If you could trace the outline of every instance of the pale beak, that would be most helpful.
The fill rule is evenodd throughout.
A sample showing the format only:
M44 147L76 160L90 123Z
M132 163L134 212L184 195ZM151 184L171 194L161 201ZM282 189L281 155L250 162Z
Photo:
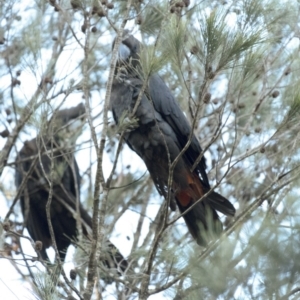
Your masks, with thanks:
M122 43L121 43L119 47L118 53L119 59L119 60L124 61L126 61L130 56L131 51L130 50L127 46Z

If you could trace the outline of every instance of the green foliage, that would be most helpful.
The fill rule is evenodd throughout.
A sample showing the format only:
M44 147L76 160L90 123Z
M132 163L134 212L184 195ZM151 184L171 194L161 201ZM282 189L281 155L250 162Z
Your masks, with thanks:
M217 69L222 69L228 64L235 59L242 55L247 51L257 44L260 40L260 33L255 33L249 36L242 34L237 33L227 44L223 51L222 52Z
M286 122L291 123L299 122L300 112L300 92L296 92L292 100L292 102L286 116Z
M300 94L298 90L297 90L293 96L289 93L286 95L290 97L290 103L288 108L286 109L287 111L282 121L279 125L277 130L276 135L280 135L285 132L289 130L289 137L292 138L296 135L298 135L298 131L300 112ZM294 141L297 142L297 140Z
M164 55L169 57L169 59L173 60L178 67L180 67L183 59L183 52L185 47L185 43L187 38L187 28L186 24L182 20L178 20L175 15L171 15L169 21L168 19L167 25L163 28L162 39L162 43L164 46Z
M55 281L56 283L55 276L55 268L53 269L53 273L52 275L42 272L38 272L35 274L35 278L36 286L34 286L34 296L36 300L56 300L60 299L58 292L55 289Z
M153 35L158 31L161 29L162 23L164 18L163 13L164 9L162 5L160 5L160 1L153 1L150 6L149 4L140 14L141 22L141 26L140 24L139 28L141 32L149 35Z
M158 39L157 44L146 46L141 53L140 58L142 69L143 76L148 77L146 76L151 76L151 74L158 72L164 65L167 61L167 57L160 50L161 43Z
M254 80L256 79L252 77L258 74L257 73L262 62L263 56L263 49L258 49L260 48L256 47L252 50L254 51L249 51L244 55L242 55L240 59L241 73L236 77L240 77L243 81L252 80L252 82L247 82L247 85L245 85L245 88L249 87Z
M242 31L237 27L229 27L227 24L227 13L225 12L216 10L211 12L208 16L203 16L200 22L202 36L200 40L196 31L193 34L192 42L201 50L197 55L205 66L208 68L214 67L215 72L231 67L233 62L244 56L248 55L247 51L255 52L255 47L258 43L262 43L262 34L261 29L253 31Z
M204 47L205 47L203 53L206 57L207 63L211 63L215 60L217 56L217 52L220 46L223 42L225 37L224 33L226 26L224 16L220 16L217 12L212 12L207 18L206 17L203 25L202 23L201 30L203 39Z

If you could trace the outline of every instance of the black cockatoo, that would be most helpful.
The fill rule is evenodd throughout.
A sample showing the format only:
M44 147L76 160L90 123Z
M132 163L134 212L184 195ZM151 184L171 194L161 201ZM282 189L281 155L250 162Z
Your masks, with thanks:
M159 193L166 198L168 189L168 178L170 165L186 145L191 134L192 129L174 97L160 76L153 74L149 78L144 94L134 116L138 121L136 127L126 131L124 137L129 147L139 155L145 163ZM142 73L139 57L140 51L143 51L142 46L136 38L125 31L122 42L119 47L119 53L115 76L113 83L110 102L112 112L116 123L127 114L132 112L143 84ZM171 196L170 207L174 210L177 205L182 214L210 190L210 186L206 172L206 164L204 156L192 172L192 165L201 154L202 150L196 137L192 134L191 144L178 161L173 171L171 190ZM205 197L183 216L190 233L199 245L205 246L215 235L219 235L222 230L222 224L216 210L226 215L232 216L236 213L234 206L225 198L213 190Z
M52 242L46 216L46 206L49 196L49 184L51 169L51 164L53 164L52 180L52 189L53 193L50 211L53 230L57 247L61 261L64 261L67 249L71 243L75 241L78 233L76 223L78 217L82 225L82 231L85 236L88 236L88 232L92 227L92 219L77 199L80 199L80 176L78 166L74 154L76 140L80 133L84 120L85 109L83 103L73 108L57 111L48 124L44 134L24 143L23 148L19 151L16 161L16 165L15 182L18 189L21 185L23 178L28 177L20 198L22 213L25 221L25 225L32 239L43 243L43 247L40 252L41 256L44 260L48 260L46 249L52 246ZM123 271L127 268L127 262L118 250L111 242L107 240L105 252L108 253L101 259L108 268L116 268ZM34 163L32 171L28 174L27 173L31 168Z

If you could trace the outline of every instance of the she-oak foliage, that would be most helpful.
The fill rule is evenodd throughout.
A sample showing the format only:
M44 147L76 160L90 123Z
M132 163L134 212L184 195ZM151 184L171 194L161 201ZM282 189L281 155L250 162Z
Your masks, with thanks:
M11 262L11 270L21 282L32 284L32 296L36 299L111 299L213 299L298 299L300 290L299 267L299 155L299 73L298 2L269 0L208 1L120 0L113 1L71 0L29 1L9 0L0 5L0 63L1 153L0 157L1 191L1 223L0 264L5 260ZM159 73L170 89L182 108L205 152L208 176L212 186L233 203L237 211L234 219L221 217L226 229L221 238L202 248L192 241L178 212L170 212L166 203L157 193L142 162L123 144L122 133L127 126L117 128L113 121L108 102L117 56L117 49L113 53L112 42L116 36L121 36L124 26L145 45L141 57L141 67L146 81L152 73ZM55 295L47 274L54 269L37 260L37 254L34 249L35 243L23 228L18 191L13 181L16 155L26 141L45 133L47 120L59 109L73 106L84 102L87 114L85 127L73 150L79 165L81 180L80 201L93 219L93 226L90 241L83 243L79 224L76 253L69 258L77 275L71 281L67 267ZM103 265L95 263L103 251L103 242L106 238L110 239L128 260L130 267L124 273L111 272Z

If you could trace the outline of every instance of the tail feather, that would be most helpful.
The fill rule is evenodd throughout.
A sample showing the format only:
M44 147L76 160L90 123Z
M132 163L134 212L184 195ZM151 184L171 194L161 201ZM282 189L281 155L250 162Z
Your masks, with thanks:
M183 217L191 234L198 244L202 246L206 246L208 242L219 236L222 232L223 226L216 211L218 211L226 215L234 216L235 212L234 206L224 197L216 192L212 191L209 195L205 197L193 207L193 208L183 215ZM201 198L209 191L201 182L198 176L194 174L190 174L188 178L189 188L180 191L176 193L177 204L182 214L187 210L197 201Z
M234 216L235 214L235 209L231 202L221 195L216 192L213 191L206 197L205 198L206 201L208 201L209 206L214 209L222 213L223 214L230 216Z
M219 218L216 212L207 205L203 203L197 203L195 207L182 216L183 217L190 233L196 241L198 245L203 246L207 246L208 242L220 235L222 231L223 227L222 223ZM181 213L183 213L191 206L183 208L182 206L178 205L180 209Z

